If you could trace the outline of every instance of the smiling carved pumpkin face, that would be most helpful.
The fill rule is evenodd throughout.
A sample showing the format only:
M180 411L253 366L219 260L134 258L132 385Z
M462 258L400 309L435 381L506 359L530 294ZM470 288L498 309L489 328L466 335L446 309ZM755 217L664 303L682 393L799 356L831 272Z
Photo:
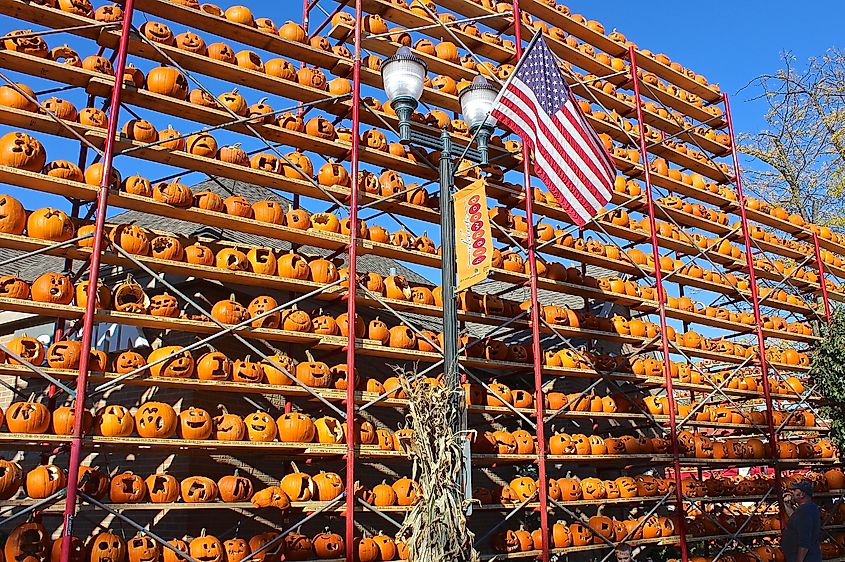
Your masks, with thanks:
M216 537L210 536L204 536L193 539L190 543L189 548L189 552L191 556L200 562L223 562L225 555L225 550L222 544Z
M265 412L254 412L245 418L244 421L249 441L256 442L270 442L275 440L278 430L275 422L269 414Z
M178 432L180 437L184 439L201 440L207 439L212 435L213 427L211 417L207 411L200 408L191 407L179 413L179 419Z

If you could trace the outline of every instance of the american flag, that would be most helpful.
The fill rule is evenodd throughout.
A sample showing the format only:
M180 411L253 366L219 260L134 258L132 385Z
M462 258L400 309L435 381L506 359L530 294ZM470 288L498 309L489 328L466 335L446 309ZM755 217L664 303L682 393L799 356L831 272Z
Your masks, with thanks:
M611 199L616 172L615 167L603 144L585 118L569 88L557 64L557 59L539 33L527 49L515 72L500 93L492 109L491 116L520 136L534 152L535 172L574 222L580 227L597 215L602 207Z

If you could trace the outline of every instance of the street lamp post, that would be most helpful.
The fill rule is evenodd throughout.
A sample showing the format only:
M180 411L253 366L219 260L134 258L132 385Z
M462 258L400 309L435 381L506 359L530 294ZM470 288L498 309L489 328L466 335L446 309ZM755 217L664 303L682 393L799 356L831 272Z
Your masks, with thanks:
M440 218L442 267L444 382L457 398L453 404L457 408L460 403L460 386L457 363L457 318L455 296L456 260L455 253L455 230L453 204L454 173L452 140L448 129L444 128L438 136L433 135L412 129L412 116L418 105L427 71L427 65L407 47L401 47L396 54L383 62L381 69L384 87L391 105L399 120L400 143L407 145L414 144L440 152L439 172L440 178ZM477 76L473 83L462 90L459 99L462 112L477 143L478 148L468 148L463 154L464 158L482 166L488 163L487 144L497 122L489 115L498 92L481 76Z

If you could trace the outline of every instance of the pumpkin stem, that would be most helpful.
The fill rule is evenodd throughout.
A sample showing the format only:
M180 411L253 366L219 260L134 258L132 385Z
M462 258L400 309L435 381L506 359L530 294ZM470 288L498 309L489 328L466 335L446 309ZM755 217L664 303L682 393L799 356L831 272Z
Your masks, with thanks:
M264 105L268 99L267 97L263 97L258 101L256 105Z
M295 473L299 473L300 471L294 461L292 461L290 462L293 472Z
M305 350L306 357L308 358L309 362L315 362L313 355L310 351L311 350Z

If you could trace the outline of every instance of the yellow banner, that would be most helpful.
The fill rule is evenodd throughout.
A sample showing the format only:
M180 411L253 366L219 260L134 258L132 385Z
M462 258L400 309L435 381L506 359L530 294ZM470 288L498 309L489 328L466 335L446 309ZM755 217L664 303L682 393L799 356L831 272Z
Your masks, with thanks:
M485 183L482 179L455 193L454 202L456 233L456 251L458 284L457 290L462 291L486 279L491 268L494 249L487 205Z

